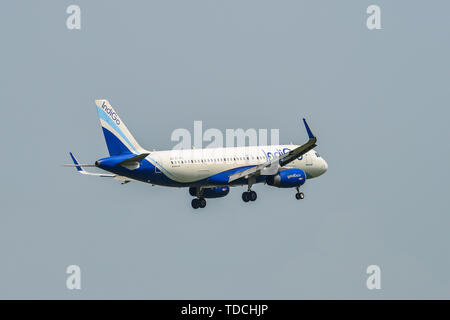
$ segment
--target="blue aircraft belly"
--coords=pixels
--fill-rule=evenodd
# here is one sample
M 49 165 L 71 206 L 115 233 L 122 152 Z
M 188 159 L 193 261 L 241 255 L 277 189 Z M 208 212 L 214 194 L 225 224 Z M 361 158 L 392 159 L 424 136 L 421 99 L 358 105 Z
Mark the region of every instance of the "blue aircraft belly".
M 139 169 L 130 170 L 121 166 L 110 168 L 107 170 L 116 174 L 134 179 L 140 181 L 163 186 L 180 187 L 184 187 L 200 185 L 205 186 L 209 185 L 214 186 L 218 185 L 227 186 L 243 185 L 248 184 L 248 179 L 242 178 L 228 183 L 229 176 L 234 173 L 253 167 L 254 166 L 247 166 L 230 169 L 213 175 L 204 179 L 185 183 L 176 181 L 170 178 L 160 170 L 154 166 L 150 161 L 141 161 Z M 260 176 L 256 178 L 255 183 L 260 183 L 265 181 L 265 176 Z

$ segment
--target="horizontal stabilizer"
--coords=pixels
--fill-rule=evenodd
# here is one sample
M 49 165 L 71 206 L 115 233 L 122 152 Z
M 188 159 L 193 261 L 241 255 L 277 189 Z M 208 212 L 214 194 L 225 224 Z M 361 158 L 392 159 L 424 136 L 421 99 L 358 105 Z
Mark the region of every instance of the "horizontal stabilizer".
M 143 153 L 138 155 L 123 161 L 118 164 L 121 165 L 131 165 L 137 163 L 138 163 L 149 155 L 151 153 Z

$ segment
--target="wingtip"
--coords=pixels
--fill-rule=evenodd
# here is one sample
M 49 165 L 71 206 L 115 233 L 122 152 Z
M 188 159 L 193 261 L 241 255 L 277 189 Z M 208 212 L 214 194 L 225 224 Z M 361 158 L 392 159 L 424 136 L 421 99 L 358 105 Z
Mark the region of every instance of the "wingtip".
M 80 172 L 83 171 L 83 170 L 76 159 L 73 155 L 72 152 L 69 152 L 69 153 L 74 164 L 78 172 L 79 170 Z
M 77 161 L 72 152 L 69 152 L 71 158 L 74 163 L 74 164 L 78 164 Z
M 310 128 L 304 117 L 303 120 L 307 133 L 309 138 L 311 139 L 315 138 L 315 137 Z

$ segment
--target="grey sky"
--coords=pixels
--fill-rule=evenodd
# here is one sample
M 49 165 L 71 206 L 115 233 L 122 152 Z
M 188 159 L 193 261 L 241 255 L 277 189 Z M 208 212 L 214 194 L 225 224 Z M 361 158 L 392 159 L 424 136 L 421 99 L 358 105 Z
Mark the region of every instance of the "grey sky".
M 450 298 L 448 163 L 450 152 L 448 148 L 450 27 L 448 1 L 131 1 L 8 1 L 2 4 L 0 27 L 2 43 L 0 85 L 3 136 L 0 232 L 0 298 L 289 298 Z M 101 97 L 109 100 L 140 144 L 149 149 L 171 149 L 170 133 L 177 128 L 192 128 L 194 120 L 202 120 L 204 128 L 280 128 L 280 143 L 302 143 L 307 137 L 299 119 L 306 117 L 318 137 L 318 150 L 330 164 L 327 174 L 304 185 L 305 201 L 296 201 L 293 190 L 282 190 L 257 184 L 258 201 L 247 205 L 240 200 L 242 188 L 233 188 L 226 198 L 209 200 L 205 210 L 193 212 L 187 190 L 155 187 L 140 183 L 121 185 L 116 181 L 78 175 L 74 170 L 59 165 L 69 162 L 68 151 L 74 152 L 82 162 L 93 162 L 107 153 L 93 101 Z M 82 268 L 82 291 L 67 291 L 65 268 L 72 263 Z M 365 270 L 370 263 L 382 267 L 382 290 L 367 291 Z M 381 6 L 382 30 L 370 31 L 366 28 L 366 7 L 373 3 Z M 66 29 L 66 7 L 71 4 L 81 5 L 81 31 Z

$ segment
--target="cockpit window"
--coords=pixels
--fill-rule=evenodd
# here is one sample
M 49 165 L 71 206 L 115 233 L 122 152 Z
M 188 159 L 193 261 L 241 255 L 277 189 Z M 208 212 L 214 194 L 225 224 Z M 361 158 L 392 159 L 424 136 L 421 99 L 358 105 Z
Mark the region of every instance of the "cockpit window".
M 317 152 L 315 153 L 316 157 L 318 157 L 319 159 L 320 156 Z

